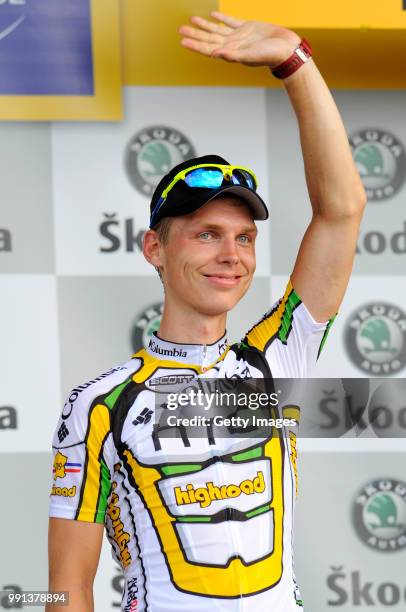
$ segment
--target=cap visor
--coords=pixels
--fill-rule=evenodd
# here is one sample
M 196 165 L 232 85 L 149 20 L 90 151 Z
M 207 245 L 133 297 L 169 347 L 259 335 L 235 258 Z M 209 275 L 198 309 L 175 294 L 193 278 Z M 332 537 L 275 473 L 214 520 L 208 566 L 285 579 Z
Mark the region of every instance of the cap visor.
M 214 191 L 200 206 L 214 199 L 224 193 L 231 193 L 237 195 L 247 203 L 253 214 L 255 220 L 266 220 L 270 216 L 266 205 L 260 196 L 249 188 L 242 185 L 232 185 L 230 186 L 224 186 Z

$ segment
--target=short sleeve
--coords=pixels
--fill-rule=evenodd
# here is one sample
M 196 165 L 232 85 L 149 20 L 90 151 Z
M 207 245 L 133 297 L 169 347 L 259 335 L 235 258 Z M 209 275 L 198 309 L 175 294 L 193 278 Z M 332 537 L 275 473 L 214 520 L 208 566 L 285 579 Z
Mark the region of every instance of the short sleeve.
M 258 323 L 251 328 L 243 341 L 264 353 L 274 378 L 300 378 L 310 376 L 313 368 L 320 355 L 335 317 L 325 322 L 316 322 L 294 289 L 290 280 L 289 280 L 283 297 L 277 301 Z
M 111 488 L 111 476 L 114 460 L 114 444 L 108 444 L 108 440 L 112 438 L 111 431 L 110 397 L 119 390 L 141 365 L 141 359 L 134 358 L 102 374 L 93 380 L 77 386 L 69 393 L 57 424 L 52 444 L 53 462 L 49 515 L 53 517 L 100 523 L 104 523 L 107 503 Z
M 50 494 L 50 516 L 99 523 L 104 523 L 107 500 L 110 490 L 110 473 L 103 455 L 104 444 L 110 431 L 110 419 L 108 407 L 96 400 L 89 407 L 82 401 L 78 402 L 70 412 L 68 399 L 57 426 L 53 442 L 53 459 L 52 482 Z

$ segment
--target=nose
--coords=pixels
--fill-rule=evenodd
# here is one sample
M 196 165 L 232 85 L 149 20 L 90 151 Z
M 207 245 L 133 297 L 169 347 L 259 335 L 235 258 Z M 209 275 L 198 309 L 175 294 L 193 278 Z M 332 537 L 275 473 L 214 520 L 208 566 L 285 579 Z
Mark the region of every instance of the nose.
M 238 264 L 239 260 L 238 246 L 235 240 L 234 236 L 230 237 L 223 237 L 220 243 L 219 249 L 217 257 L 219 263 L 227 263 L 231 265 Z

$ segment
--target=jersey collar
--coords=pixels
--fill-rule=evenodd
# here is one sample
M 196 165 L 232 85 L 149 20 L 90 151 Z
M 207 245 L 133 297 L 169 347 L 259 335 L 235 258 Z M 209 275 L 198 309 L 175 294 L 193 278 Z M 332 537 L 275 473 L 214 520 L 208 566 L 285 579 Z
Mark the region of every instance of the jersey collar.
M 205 345 L 199 344 L 190 344 L 176 343 L 164 340 L 158 337 L 154 331 L 146 350 L 150 355 L 158 359 L 174 361 L 184 363 L 190 365 L 194 364 L 202 366 L 206 366 L 212 364 L 218 360 L 227 347 L 227 342 L 226 333 L 217 341 L 212 344 Z

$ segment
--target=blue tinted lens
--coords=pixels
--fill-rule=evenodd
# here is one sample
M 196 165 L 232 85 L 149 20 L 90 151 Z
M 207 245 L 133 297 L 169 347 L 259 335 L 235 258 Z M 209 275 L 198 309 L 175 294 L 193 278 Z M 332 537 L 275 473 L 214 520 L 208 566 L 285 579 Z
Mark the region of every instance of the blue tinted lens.
M 212 188 L 219 188 L 223 181 L 223 175 L 220 169 L 216 169 L 200 168 L 193 170 L 185 177 L 185 181 L 187 185 L 191 187 Z
M 247 172 L 243 170 L 234 170 L 232 180 L 234 184 L 240 184 L 249 187 L 250 189 L 255 190 L 256 188 L 254 180 L 252 176 Z

